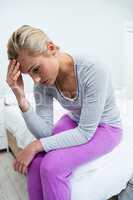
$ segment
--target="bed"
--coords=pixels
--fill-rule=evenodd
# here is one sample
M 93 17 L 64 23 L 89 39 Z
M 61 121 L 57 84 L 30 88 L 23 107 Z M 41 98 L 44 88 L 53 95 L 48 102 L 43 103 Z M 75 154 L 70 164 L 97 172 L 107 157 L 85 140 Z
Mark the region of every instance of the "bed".
M 130 114 L 132 111 L 131 109 L 127 110 L 127 104 L 133 109 L 133 101 L 126 102 L 122 100 L 118 100 L 118 104 L 121 110 L 122 118 L 125 124 L 124 129 L 124 134 L 122 142 L 111 152 L 105 155 L 98 159 L 84 165 L 83 165 L 76 169 L 71 178 L 70 184 L 72 189 L 72 200 L 82 200 L 80 199 L 89 200 L 87 199 L 96 200 L 106 200 L 119 193 L 125 188 L 128 181 L 131 177 L 133 173 L 133 158 L 132 160 L 133 152 L 133 127 Z M 16 101 L 13 96 L 6 96 L 5 101 L 5 122 L 8 139 L 8 144 L 15 157 L 18 152 L 22 150 L 25 146 L 35 139 L 34 137 L 27 128 L 22 117 Z M 57 101 L 54 101 L 54 124 L 62 115 L 62 114 L 68 112 L 59 105 Z M 27 97 L 34 108 L 35 108 L 35 104 L 34 99 L 32 94 L 27 94 Z

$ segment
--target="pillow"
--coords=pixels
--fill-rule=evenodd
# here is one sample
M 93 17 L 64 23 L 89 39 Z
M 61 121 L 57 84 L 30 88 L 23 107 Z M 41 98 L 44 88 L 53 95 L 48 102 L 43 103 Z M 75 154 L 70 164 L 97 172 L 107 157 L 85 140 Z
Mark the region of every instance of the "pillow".
M 13 93 L 9 93 L 11 94 L 4 95 L 4 104 L 8 106 L 13 105 L 18 105 L 17 99 L 16 98 L 14 94 Z M 27 94 L 26 92 L 26 98 L 29 100 L 30 104 L 33 104 L 31 105 L 35 104 L 34 96 L 32 92 L 28 92 Z

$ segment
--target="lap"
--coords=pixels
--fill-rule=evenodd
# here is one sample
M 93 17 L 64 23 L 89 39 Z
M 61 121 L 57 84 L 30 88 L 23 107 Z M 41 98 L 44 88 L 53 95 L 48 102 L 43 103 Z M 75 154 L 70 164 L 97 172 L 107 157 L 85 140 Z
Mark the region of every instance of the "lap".
M 36 155 L 35 159 L 40 156 L 42 159 L 41 163 L 44 163 L 44 166 L 48 168 L 56 168 L 60 167 L 60 170 L 66 170 L 70 169 L 73 170 L 77 167 L 85 163 L 95 159 L 109 152 L 118 144 L 120 140 L 121 134 L 119 134 L 119 130 L 109 126 L 107 124 L 103 124 L 98 126 L 94 135 L 91 140 L 84 144 L 72 147 L 63 148 L 50 151 L 49 153 L 42 152 Z M 72 120 L 67 114 L 64 114 L 54 126 L 53 130 L 53 134 L 58 134 L 62 132 L 63 131 L 77 127 L 77 123 Z
M 62 168 L 59 170 L 69 170 L 67 169 L 73 170 L 77 167 L 83 164 L 91 161 L 98 158 L 99 157 L 108 153 L 120 142 L 121 134 L 117 133 L 117 129 L 113 129 L 113 127 L 111 127 L 105 124 L 98 126 L 94 135 L 91 140 L 84 144 L 72 147 L 63 148 L 50 151 L 51 152 L 46 153 L 42 161 L 47 168 L 51 167 Z M 116 137 L 114 136 L 117 134 L 120 134 Z

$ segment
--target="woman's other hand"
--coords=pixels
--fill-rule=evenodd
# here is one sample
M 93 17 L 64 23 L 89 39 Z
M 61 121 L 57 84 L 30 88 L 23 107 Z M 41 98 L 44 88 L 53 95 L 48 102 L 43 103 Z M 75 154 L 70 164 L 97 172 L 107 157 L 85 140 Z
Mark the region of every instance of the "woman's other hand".
M 16 160 L 13 161 L 14 169 L 14 170 L 19 172 L 23 174 L 27 174 L 27 170 L 28 166 L 31 162 L 36 154 L 42 151 L 44 151 L 43 147 L 40 141 L 38 140 L 36 140 L 34 141 L 25 147 L 25 149 L 18 153 Z

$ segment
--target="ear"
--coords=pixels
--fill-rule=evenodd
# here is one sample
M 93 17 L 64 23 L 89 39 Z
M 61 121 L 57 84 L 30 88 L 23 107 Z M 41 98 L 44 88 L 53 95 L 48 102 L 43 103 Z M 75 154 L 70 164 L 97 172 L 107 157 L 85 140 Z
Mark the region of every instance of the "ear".
M 48 41 L 47 47 L 47 51 L 48 55 L 55 55 L 55 54 L 57 50 L 57 49 L 54 43 L 50 41 L 49 43 Z

